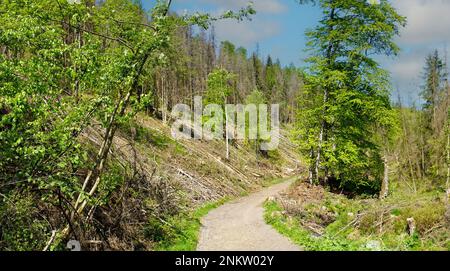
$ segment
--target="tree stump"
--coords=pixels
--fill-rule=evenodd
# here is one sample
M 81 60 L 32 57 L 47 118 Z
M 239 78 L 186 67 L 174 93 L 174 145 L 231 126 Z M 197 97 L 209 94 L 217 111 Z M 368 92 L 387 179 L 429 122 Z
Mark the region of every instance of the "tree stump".
M 414 234 L 416 230 L 416 226 L 415 219 L 413 218 L 407 218 L 407 230 L 410 236 L 414 235 Z

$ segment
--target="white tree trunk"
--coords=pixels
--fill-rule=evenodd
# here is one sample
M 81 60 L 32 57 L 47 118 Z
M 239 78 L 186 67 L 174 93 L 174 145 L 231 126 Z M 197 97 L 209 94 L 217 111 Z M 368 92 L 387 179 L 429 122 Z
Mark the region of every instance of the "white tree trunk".
M 389 192 L 389 169 L 387 155 L 385 155 L 383 159 L 384 161 L 384 175 L 382 183 L 382 185 L 380 193 L 380 199 L 384 199 L 388 196 Z
M 224 102 L 225 106 L 225 132 L 226 150 L 226 158 L 228 161 L 230 157 L 229 140 L 229 133 L 228 135 L 229 130 L 228 123 L 228 112 L 226 104 L 227 104 L 226 98 L 224 99 L 225 103 Z
M 446 188 L 446 198 L 447 206 L 450 202 L 450 134 L 448 131 L 447 139 L 447 171 Z M 448 130 L 448 128 L 446 129 Z

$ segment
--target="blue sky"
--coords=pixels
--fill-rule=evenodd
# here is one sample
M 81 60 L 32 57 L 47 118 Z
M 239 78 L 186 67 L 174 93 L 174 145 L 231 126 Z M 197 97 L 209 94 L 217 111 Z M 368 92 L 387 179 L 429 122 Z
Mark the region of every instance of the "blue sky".
M 308 54 L 304 51 L 306 42 L 304 33 L 307 29 L 315 26 L 322 15 L 318 7 L 307 5 L 299 5 L 296 0 L 253 0 L 257 13 L 250 22 L 221 21 L 215 24 L 217 38 L 221 41 L 228 40 L 239 46 L 245 47 L 250 51 L 254 51 L 258 42 L 262 56 L 269 54 L 279 59 L 284 66 L 293 63 L 301 67 Z M 394 59 L 379 59 L 382 66 L 391 72 L 392 82 L 394 89 L 398 88 L 404 104 L 421 104 L 419 96 L 424 59 L 427 54 L 438 48 L 443 56 L 450 41 L 450 0 L 393 0 L 392 3 L 401 14 L 408 17 L 408 26 L 402 30 L 401 35 L 397 40 L 402 49 L 400 56 Z M 178 13 L 191 13 L 197 11 L 218 14 L 226 10 L 236 10 L 246 5 L 249 0 L 173 0 L 172 10 Z M 142 0 L 145 7 L 150 7 L 154 0 Z M 397 93 L 393 92 L 393 97 L 397 97 Z
M 306 41 L 304 33 L 309 28 L 314 27 L 321 16 L 320 10 L 316 7 L 305 5 L 301 6 L 294 0 L 253 0 L 257 14 L 253 16 L 251 21 L 237 22 L 233 20 L 227 20 L 215 23 L 216 35 L 219 41 L 228 40 L 238 46 L 242 46 L 251 51 L 256 50 L 256 44 L 259 44 L 262 57 L 271 54 L 274 58 L 279 58 L 283 65 L 288 65 L 291 63 L 301 66 L 306 55 L 304 51 Z M 241 7 L 245 7 L 249 1 L 247 0 L 173 0 L 172 10 L 180 14 L 186 13 L 192 13 L 197 11 L 206 12 L 213 14 L 219 14 L 227 10 L 237 10 Z M 143 0 L 144 6 L 149 7 L 153 1 L 149 1 Z

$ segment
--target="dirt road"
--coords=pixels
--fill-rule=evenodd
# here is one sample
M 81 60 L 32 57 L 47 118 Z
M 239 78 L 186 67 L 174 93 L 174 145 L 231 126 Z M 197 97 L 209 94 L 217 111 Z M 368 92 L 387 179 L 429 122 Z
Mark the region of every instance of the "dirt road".
M 263 213 L 264 213 L 263 204 L 268 197 L 276 195 L 289 187 L 292 181 L 288 181 L 265 189 L 259 192 L 233 202 L 224 205 L 212 211 L 202 219 L 202 226 L 197 251 L 228 251 L 232 250 L 243 251 L 299 251 L 301 249 L 264 222 Z

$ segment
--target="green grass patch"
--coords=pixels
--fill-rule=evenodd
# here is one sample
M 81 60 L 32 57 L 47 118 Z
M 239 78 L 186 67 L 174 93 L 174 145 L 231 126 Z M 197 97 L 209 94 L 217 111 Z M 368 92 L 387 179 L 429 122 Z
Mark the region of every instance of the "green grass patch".
M 183 150 L 182 146 L 180 145 L 174 140 L 170 137 L 156 130 L 144 127 L 138 124 L 134 120 L 130 120 L 124 123 L 120 123 L 119 128 L 124 135 L 130 139 L 133 137 L 135 141 L 144 144 L 148 144 L 156 147 L 160 149 L 165 149 L 174 144 L 177 152 L 182 152 Z
M 275 202 L 266 202 L 265 207 L 265 219 L 267 223 L 273 226 L 276 230 L 307 250 L 320 251 L 384 250 L 389 251 L 419 251 L 450 250 L 450 234 L 445 226 L 445 216 L 446 207 L 443 199 L 432 193 L 420 193 L 412 195 L 399 190 L 384 201 L 366 199 L 362 200 L 349 199 L 339 195 L 327 193 L 321 202 L 305 205 L 302 210 L 294 214 L 284 215 L 282 207 Z M 315 236 L 306 228 L 302 226 L 309 222 L 316 223 L 324 227 L 322 236 Z M 407 218 L 414 218 L 416 223 L 416 233 L 410 236 L 407 231 Z M 331 214 L 332 220 L 329 224 L 318 218 L 323 218 L 326 214 Z
M 146 228 L 146 235 L 151 234 L 153 238 L 157 240 L 157 244 L 155 248 L 156 251 L 195 251 L 198 242 L 201 224 L 201 218 L 208 214 L 212 210 L 222 205 L 230 200 L 231 199 L 227 197 L 215 202 L 206 204 L 203 206 L 189 213 L 183 213 L 169 218 L 165 224 L 160 221 L 150 221 Z
M 279 178 L 267 177 L 269 178 L 264 178 L 261 184 L 264 188 L 270 187 L 277 184 L 289 181 L 290 180 L 294 180 L 298 178 L 296 177 L 294 177 L 290 179 L 283 178 Z

